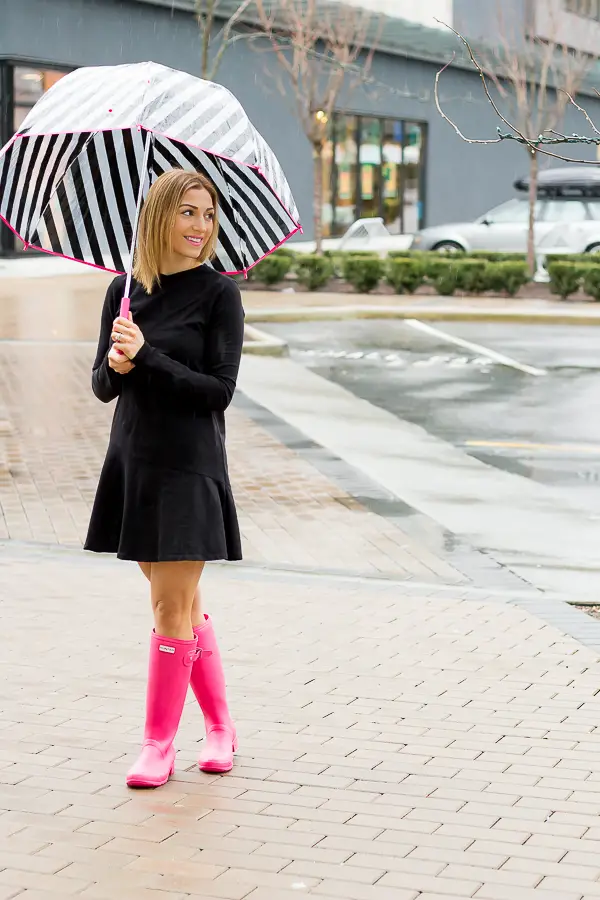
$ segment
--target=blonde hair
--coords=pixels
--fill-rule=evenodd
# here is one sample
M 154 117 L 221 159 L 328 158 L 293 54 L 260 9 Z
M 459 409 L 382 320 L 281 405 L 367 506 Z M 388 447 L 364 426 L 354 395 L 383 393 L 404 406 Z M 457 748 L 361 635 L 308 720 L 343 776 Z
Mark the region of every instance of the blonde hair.
M 202 250 L 198 261 L 198 265 L 214 257 L 218 238 L 218 194 L 213 184 L 201 173 L 176 169 L 161 175 L 150 188 L 140 214 L 137 244 L 134 256 L 133 276 L 145 289 L 147 293 L 151 293 L 156 283 L 160 286 L 160 265 L 165 250 L 170 251 L 172 244 L 172 231 L 180 204 L 185 193 L 191 189 L 205 189 L 210 195 L 215 212 L 213 231 L 210 238 Z

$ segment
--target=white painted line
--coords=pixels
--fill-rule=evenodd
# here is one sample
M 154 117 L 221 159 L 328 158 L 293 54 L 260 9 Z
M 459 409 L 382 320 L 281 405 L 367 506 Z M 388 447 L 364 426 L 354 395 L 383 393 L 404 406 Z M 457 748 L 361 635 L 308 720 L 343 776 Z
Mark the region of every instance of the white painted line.
M 450 343 L 460 346 L 488 359 L 499 363 L 505 366 L 510 367 L 534 376 L 542 376 L 547 374 L 546 370 L 527 365 L 519 362 L 505 355 L 480 345 L 452 335 L 416 319 L 405 319 L 404 322 L 415 329 L 431 335 Z

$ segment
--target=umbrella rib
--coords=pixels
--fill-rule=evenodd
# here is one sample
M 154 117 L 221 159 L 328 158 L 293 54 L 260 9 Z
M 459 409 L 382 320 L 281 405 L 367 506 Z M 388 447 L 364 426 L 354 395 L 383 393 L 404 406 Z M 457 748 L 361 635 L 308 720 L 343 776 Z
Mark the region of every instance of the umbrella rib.
M 137 238 L 137 233 L 144 191 L 145 181 L 148 170 L 149 155 L 151 146 L 153 143 L 153 134 L 148 130 L 146 130 L 147 137 L 142 165 L 142 170 L 140 176 L 136 209 L 133 227 L 129 262 L 127 272 L 123 301 L 127 301 L 127 309 L 125 313 L 125 305 L 122 303 L 121 314 L 127 316 L 128 312 L 128 300 L 132 277 L 134 251 Z

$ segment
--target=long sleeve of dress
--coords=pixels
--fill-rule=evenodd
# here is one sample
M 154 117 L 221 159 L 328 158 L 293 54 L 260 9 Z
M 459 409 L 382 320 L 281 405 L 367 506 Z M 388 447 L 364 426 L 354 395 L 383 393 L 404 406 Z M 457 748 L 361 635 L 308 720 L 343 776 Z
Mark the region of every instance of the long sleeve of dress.
M 111 339 L 112 325 L 116 315 L 115 306 L 115 283 L 113 282 L 108 288 L 102 312 L 100 334 L 96 357 L 92 371 L 92 388 L 95 396 L 103 402 L 108 403 L 117 397 L 121 392 L 122 377 L 108 366 L 108 353 L 112 345 Z
M 177 361 L 145 342 L 134 358 L 135 365 L 160 379 L 161 386 L 176 394 L 179 398 L 188 400 L 194 409 L 204 413 L 223 411 L 229 406 L 234 394 L 240 364 L 244 333 L 244 315 L 239 288 L 232 282 L 226 286 L 215 300 L 208 325 L 206 337 L 206 373 L 200 373 Z

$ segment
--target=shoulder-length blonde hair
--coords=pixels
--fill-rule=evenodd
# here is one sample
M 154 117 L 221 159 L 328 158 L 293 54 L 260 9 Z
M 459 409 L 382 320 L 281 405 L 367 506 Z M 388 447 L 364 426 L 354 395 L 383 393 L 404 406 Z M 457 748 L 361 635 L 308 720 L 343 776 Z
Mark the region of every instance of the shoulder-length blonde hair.
M 205 189 L 210 195 L 215 213 L 213 231 L 209 240 L 203 247 L 198 261 L 198 265 L 214 257 L 218 236 L 218 194 L 213 184 L 203 174 L 176 169 L 161 175 L 150 188 L 140 214 L 137 243 L 134 256 L 133 276 L 150 294 L 157 283 L 160 287 L 160 265 L 165 251 L 170 252 L 172 245 L 172 231 L 177 213 L 184 194 L 190 189 Z

